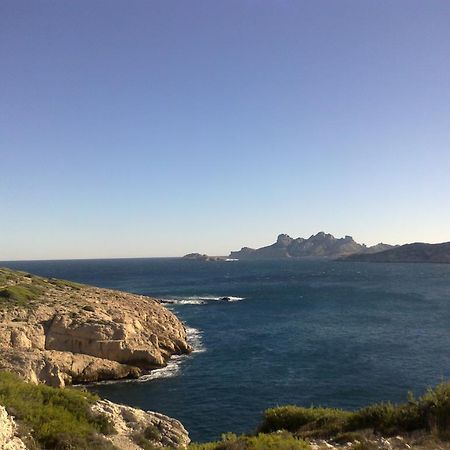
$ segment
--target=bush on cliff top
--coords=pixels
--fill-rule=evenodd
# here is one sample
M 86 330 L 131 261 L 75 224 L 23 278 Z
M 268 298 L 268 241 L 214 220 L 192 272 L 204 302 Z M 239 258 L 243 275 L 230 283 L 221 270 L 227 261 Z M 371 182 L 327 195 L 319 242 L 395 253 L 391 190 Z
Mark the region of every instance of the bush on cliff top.
M 286 430 L 303 437 L 333 437 L 339 433 L 370 428 L 384 435 L 390 435 L 417 430 L 425 430 L 442 439 L 450 439 L 450 383 L 444 383 L 433 389 L 429 389 L 425 395 L 416 400 L 411 394 L 407 402 L 399 405 L 388 403 L 375 404 L 354 412 L 328 408 L 307 408 L 291 405 L 269 409 L 265 411 L 263 421 L 259 428 L 260 432 L 268 433 L 280 430 Z
M 115 448 L 101 435 L 110 433 L 112 428 L 105 416 L 94 416 L 91 412 L 90 406 L 97 400 L 96 396 L 84 391 L 70 388 L 58 389 L 43 385 L 35 385 L 23 381 L 13 374 L 5 372 L 0 372 L 0 404 L 5 406 L 9 413 L 15 417 L 23 434 L 31 433 L 32 440 L 26 443 L 32 448 L 51 448 L 65 450 L 79 449 L 108 450 Z
M 259 434 L 256 436 L 237 436 L 231 433 L 223 435 L 222 440 L 217 442 L 213 442 L 204 444 L 192 444 L 189 446 L 189 450 L 310 450 L 310 446 L 303 441 L 295 437 L 291 433 L 285 432 L 269 434 Z

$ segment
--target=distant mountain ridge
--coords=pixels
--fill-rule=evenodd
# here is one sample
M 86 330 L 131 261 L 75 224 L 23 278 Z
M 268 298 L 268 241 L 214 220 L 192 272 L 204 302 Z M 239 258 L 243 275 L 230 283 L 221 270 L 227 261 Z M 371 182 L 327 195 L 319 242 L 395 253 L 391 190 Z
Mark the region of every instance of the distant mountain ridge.
M 307 238 L 293 238 L 286 234 L 280 234 L 274 244 L 256 249 L 245 247 L 238 251 L 232 251 L 229 257 L 239 259 L 267 259 L 290 258 L 338 258 L 358 253 L 375 253 L 393 248 L 393 246 L 381 243 L 368 248 L 365 244 L 358 244 L 350 235 L 343 238 L 336 238 L 332 235 L 322 231 Z
M 341 260 L 348 261 L 377 262 L 410 263 L 450 263 L 450 242 L 433 244 L 423 243 L 415 243 L 399 246 L 379 252 L 371 254 L 354 254 L 346 256 Z

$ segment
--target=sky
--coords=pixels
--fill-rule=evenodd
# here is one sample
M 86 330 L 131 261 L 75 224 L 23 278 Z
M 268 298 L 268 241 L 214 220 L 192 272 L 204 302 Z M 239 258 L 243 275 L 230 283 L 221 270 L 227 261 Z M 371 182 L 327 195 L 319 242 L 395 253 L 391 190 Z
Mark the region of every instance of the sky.
M 220 256 L 245 245 L 255 247 L 271 244 L 279 233 L 305 237 L 322 230 L 340 237 L 348 234 L 363 243 L 450 242 L 450 0 L 233 0 L 213 1 L 133 0 L 1 0 L 0 9 L 0 260 L 174 256 L 196 251 Z

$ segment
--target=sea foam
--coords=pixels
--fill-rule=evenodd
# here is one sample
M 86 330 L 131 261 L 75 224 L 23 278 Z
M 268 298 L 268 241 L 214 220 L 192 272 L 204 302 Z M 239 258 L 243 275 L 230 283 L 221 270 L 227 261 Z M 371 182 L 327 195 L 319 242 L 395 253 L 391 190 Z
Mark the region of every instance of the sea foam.
M 174 355 L 169 360 L 166 366 L 162 368 L 154 370 L 150 373 L 141 377 L 135 381 L 142 382 L 147 382 L 155 379 L 170 378 L 176 376 L 180 373 L 181 366 L 191 355 Z M 203 332 L 198 329 L 190 327 L 186 327 L 187 340 L 193 349 L 191 354 L 202 353 L 206 351 L 206 348 L 204 347 L 202 338 Z
M 219 296 L 221 297 L 213 296 L 190 296 L 186 297 L 158 298 L 158 300 L 162 303 L 166 305 L 204 305 L 210 302 L 223 302 L 223 303 L 240 301 L 245 299 L 244 297 L 232 296 Z

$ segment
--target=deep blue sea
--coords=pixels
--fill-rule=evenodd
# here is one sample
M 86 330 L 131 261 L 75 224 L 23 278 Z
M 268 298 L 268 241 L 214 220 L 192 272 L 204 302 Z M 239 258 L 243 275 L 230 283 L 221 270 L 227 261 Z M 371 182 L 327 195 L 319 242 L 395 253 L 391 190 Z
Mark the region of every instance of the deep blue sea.
M 165 413 L 182 421 L 194 440 L 201 441 L 217 438 L 225 431 L 248 432 L 256 428 L 264 409 L 275 405 L 292 404 L 357 408 L 376 401 L 403 401 L 408 390 L 420 394 L 428 387 L 450 378 L 450 265 L 349 263 L 324 261 L 257 261 L 205 262 L 176 259 L 118 259 L 0 263 L 0 264 L 42 275 L 55 277 L 172 300 L 170 307 L 187 325 L 195 350 L 191 356 L 175 358 L 165 369 L 154 372 L 147 380 L 94 385 L 91 389 L 111 400 Z M 216 299 L 224 296 L 233 297 L 229 303 Z

